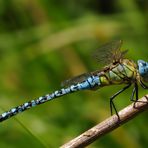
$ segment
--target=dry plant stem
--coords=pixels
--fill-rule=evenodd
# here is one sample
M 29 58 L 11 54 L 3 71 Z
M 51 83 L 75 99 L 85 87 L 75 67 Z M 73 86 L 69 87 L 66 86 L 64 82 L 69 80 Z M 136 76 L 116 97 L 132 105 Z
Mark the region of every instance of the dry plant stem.
M 119 112 L 120 120 L 119 119 L 116 115 L 114 115 L 108 118 L 102 122 L 95 126 L 90 129 L 72 140 L 60 147 L 61 148 L 82 148 L 88 145 L 93 142 L 100 137 L 119 127 L 121 125 L 133 118 L 141 112 L 148 109 L 148 94 L 147 94 L 136 102 L 133 103 L 125 108 Z

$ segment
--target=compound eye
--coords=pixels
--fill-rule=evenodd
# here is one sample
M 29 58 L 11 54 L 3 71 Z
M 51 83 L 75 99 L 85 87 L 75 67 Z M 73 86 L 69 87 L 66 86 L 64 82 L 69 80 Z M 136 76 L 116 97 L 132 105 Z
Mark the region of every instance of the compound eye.
M 146 62 L 142 60 L 138 60 L 138 66 L 145 67 L 146 66 Z
M 142 61 L 141 66 L 145 67 L 147 65 L 145 64 L 147 63 L 143 62 Z

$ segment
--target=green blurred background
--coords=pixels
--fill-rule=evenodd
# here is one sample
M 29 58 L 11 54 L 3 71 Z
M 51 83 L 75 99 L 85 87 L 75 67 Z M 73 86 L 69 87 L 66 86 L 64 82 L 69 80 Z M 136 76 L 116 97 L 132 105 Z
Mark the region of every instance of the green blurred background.
M 123 49 L 130 49 L 127 56 L 135 60 L 142 59 L 147 61 L 148 51 L 147 47 L 148 35 L 148 1 L 140 0 L 81 0 L 28 0 L 1 0 L 0 3 L 0 92 L 0 113 L 6 110 L 42 95 L 49 93 L 60 88 L 61 81 L 85 72 L 96 70 L 99 66 L 90 56 L 92 52 L 102 44 L 117 39 L 123 39 L 124 42 Z M 0 124 L 0 148 L 6 148 L 45 147 L 54 148 L 58 147 L 93 126 L 110 116 L 109 101 L 109 97 L 124 86 L 111 86 L 95 91 L 83 91 L 68 95 L 44 104 L 23 113 Z M 148 123 L 147 112 L 145 112 L 134 119 L 111 133 L 105 136 L 88 146 L 90 148 L 107 148 L 111 146 L 115 148 L 121 147 L 125 148 L 145 148 L 148 144 Z M 119 110 L 131 103 L 129 99 L 131 94 L 132 88 L 120 95 L 116 100 L 116 107 Z M 140 89 L 139 97 L 145 95 L 147 90 Z

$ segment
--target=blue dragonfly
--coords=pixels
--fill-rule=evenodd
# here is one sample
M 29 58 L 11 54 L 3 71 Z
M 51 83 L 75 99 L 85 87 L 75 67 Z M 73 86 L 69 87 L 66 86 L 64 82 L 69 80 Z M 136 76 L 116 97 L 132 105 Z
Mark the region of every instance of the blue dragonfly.
M 120 90 L 111 97 L 110 98 L 110 104 L 111 114 L 113 113 L 113 109 L 114 109 L 117 116 L 119 117 L 118 113 L 116 109 L 113 101 L 115 97 L 128 88 L 133 84 L 134 86 L 131 97 L 131 101 L 137 101 L 138 99 L 138 82 L 145 90 L 146 88 L 147 90 L 148 86 L 145 84 L 148 83 L 148 62 L 147 62 L 143 60 L 138 60 L 136 64 L 133 60 L 132 60 L 125 58 L 125 56 L 127 52 L 127 50 L 121 51 L 122 40 L 116 40 L 102 46 L 94 52 L 94 57 L 100 62 L 104 63 L 106 66 L 99 70 L 93 71 L 95 72 L 85 73 L 83 74 L 67 80 L 62 83 L 63 87 L 59 90 L 57 90 L 49 94 L 40 97 L 13 108 L 8 111 L 5 112 L 0 115 L 0 122 L 1 122 L 24 111 L 36 106 L 42 104 L 46 102 L 62 96 L 68 94 L 82 90 L 96 90 L 105 86 L 125 84 L 125 87 Z

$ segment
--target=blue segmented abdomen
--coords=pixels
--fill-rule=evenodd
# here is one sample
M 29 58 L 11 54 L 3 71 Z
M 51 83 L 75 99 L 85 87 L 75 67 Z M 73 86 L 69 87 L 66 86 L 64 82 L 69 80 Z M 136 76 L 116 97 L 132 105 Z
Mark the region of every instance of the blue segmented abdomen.
M 58 90 L 50 94 L 48 94 L 44 96 L 38 98 L 34 100 L 32 100 L 21 105 L 11 109 L 9 111 L 5 112 L 4 113 L 0 115 L 0 122 L 1 122 L 17 114 L 29 109 L 38 105 L 46 102 L 59 97 L 67 94 L 75 92 L 81 90 L 90 89 L 101 85 L 100 82 L 100 78 L 97 76 L 93 76 L 93 75 L 89 77 L 84 81 L 83 82 L 72 85 L 66 88 L 62 88 L 61 90 Z

